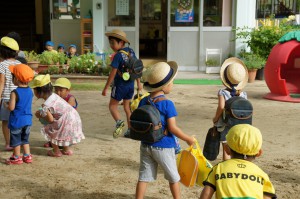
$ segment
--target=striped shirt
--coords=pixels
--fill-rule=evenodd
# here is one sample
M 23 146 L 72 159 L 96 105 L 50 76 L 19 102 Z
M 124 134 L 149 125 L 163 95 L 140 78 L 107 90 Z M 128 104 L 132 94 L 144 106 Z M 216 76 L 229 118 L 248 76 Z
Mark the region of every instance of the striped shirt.
M 12 81 L 12 76 L 8 66 L 13 65 L 19 64 L 22 63 L 16 60 L 11 59 L 7 59 L 2 62 L 0 62 L 0 74 L 3 74 L 5 77 L 5 81 L 3 89 L 2 96 L 1 94 L 2 99 L 10 99 L 10 97 L 11 91 L 12 91 L 18 87 L 14 85 Z

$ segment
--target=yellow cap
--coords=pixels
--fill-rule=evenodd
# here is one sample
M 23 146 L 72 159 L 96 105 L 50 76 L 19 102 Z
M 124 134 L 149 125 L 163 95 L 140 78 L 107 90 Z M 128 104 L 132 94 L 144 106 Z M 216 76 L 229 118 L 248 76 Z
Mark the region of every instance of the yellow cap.
M 53 86 L 58 87 L 60 87 L 70 89 L 71 87 L 71 82 L 66 78 L 58 78 L 55 82 Z
M 19 46 L 17 42 L 13 39 L 9 37 L 5 36 L 6 37 L 2 37 L 1 40 L 1 45 L 4 46 L 5 46 L 13 50 L 17 51 L 19 50 Z
M 229 131 L 226 137 L 227 143 L 230 148 L 236 152 L 245 155 L 249 155 L 253 156 L 258 154 L 262 146 L 262 137 L 261 133 L 259 129 L 248 124 L 240 124 L 233 126 Z
M 41 87 L 46 85 L 51 82 L 50 79 L 50 75 L 48 74 L 44 75 L 40 75 L 36 76 L 32 82 L 32 83 L 30 87 L 32 88 Z

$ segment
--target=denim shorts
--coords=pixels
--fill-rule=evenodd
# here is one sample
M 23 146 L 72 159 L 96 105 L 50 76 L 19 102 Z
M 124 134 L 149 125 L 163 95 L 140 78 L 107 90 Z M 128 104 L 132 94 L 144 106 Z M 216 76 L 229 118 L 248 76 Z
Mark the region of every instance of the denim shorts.
M 9 119 L 10 112 L 4 105 L 5 102 L 9 102 L 9 99 L 3 99 L 1 100 L 0 115 L 0 121 L 8 121 Z
M 111 98 L 116 99 L 114 100 L 120 101 L 124 99 L 125 100 L 131 100 L 133 96 L 134 92 L 134 86 L 128 86 L 124 85 L 122 86 L 118 86 L 114 85 L 112 88 L 111 93 Z
M 169 181 L 169 183 L 175 183 L 180 181 L 180 177 L 177 168 L 176 162 L 175 149 L 173 148 L 167 148 L 153 147 L 148 145 L 142 144 L 141 143 L 140 150 L 140 160 L 139 177 L 139 181 L 146 182 L 150 182 L 156 180 L 157 176 L 158 164 L 163 170 L 165 179 Z
M 29 138 L 31 126 L 24 126 L 24 127 L 16 129 L 11 129 L 10 132 L 10 146 L 14 147 L 26 144 L 29 144 Z

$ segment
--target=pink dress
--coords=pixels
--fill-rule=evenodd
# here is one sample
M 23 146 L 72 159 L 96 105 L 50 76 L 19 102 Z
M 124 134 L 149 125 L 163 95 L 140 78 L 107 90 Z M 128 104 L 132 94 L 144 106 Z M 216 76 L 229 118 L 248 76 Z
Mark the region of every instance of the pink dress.
M 56 145 L 61 146 L 69 146 L 73 144 L 79 143 L 82 139 L 86 139 L 82 131 L 82 124 L 81 119 L 76 109 L 75 109 L 63 99 L 59 96 L 54 93 L 44 102 L 41 112 L 41 116 L 45 117 L 48 109 L 53 116 L 55 120 L 51 123 L 49 123 L 42 127 L 41 130 L 42 135 L 44 135 L 45 139 Z

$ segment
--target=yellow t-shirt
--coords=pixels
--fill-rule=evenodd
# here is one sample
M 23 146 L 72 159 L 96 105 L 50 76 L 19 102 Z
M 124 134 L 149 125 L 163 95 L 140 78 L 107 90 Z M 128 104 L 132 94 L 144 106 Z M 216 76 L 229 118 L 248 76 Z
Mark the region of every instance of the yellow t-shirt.
M 274 188 L 272 184 L 269 179 L 268 175 L 257 166 L 253 163 L 249 161 L 241 159 L 231 159 L 215 165 L 209 174 L 207 179 L 202 183 L 211 187 L 216 191 L 216 199 L 225 199 L 230 197 L 230 199 L 263 199 L 264 194 L 268 195 L 272 197 L 276 197 Z

